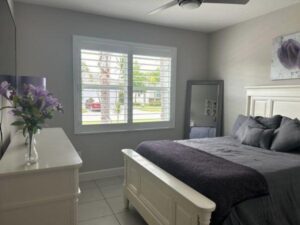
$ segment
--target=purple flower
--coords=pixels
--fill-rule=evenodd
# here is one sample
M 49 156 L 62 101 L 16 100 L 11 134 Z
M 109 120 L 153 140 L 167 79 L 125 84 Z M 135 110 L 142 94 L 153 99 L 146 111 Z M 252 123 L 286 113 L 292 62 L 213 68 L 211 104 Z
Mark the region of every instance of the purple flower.
M 16 94 L 16 91 L 5 81 L 0 84 L 0 94 L 6 98 L 10 101 L 12 106 L 8 108 L 12 108 L 11 113 L 15 116 L 19 118 L 19 120 L 11 124 L 16 126 L 23 125 L 23 132 L 27 131 L 36 132 L 39 128 L 40 130 L 47 119 L 52 119 L 55 111 L 63 112 L 63 108 L 59 101 L 55 97 L 42 87 L 36 87 L 30 84 L 24 84 L 23 94 Z
M 50 95 L 49 92 L 42 87 L 36 87 L 30 84 L 25 84 L 24 86 L 24 90 L 23 94 L 25 98 L 26 97 L 30 98 L 33 102 L 39 108 L 44 108 L 46 103 L 45 104 L 46 98 Z
M 10 89 L 10 85 L 7 81 L 3 81 L 0 85 L 0 95 L 6 98 L 7 99 L 9 98 L 8 93 Z
M 42 87 L 36 87 L 34 91 L 35 92 L 35 96 L 40 97 L 38 98 L 42 97 L 45 97 L 49 95 L 49 92 Z
M 282 43 L 281 47 L 279 48 L 277 53 L 278 55 L 278 57 L 283 66 L 287 68 L 288 69 L 299 68 L 300 70 L 300 44 L 298 41 L 291 39 L 288 40 Z
M 35 93 L 36 87 L 30 84 L 24 84 L 23 95 L 26 96 L 30 94 L 33 95 Z
M 62 111 L 62 106 L 59 102 L 57 98 L 53 97 L 54 96 L 42 87 L 36 87 L 30 84 L 29 85 L 25 85 L 24 90 L 24 97 L 28 97 L 32 99 L 33 103 L 42 111 L 45 112 L 51 110 L 58 111 Z
M 45 102 L 45 107 L 44 105 L 45 108 L 52 107 L 50 108 L 56 107 L 59 103 L 58 99 L 53 97 L 52 95 L 48 95 L 47 97 L 46 95 Z

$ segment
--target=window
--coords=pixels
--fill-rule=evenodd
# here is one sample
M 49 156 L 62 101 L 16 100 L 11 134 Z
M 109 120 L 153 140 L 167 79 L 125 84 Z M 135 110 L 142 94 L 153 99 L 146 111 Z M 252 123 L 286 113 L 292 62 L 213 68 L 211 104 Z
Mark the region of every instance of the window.
M 75 127 L 75 133 L 85 133 L 150 129 L 172 128 L 174 126 L 175 112 L 174 114 L 176 55 L 176 49 L 170 47 L 147 45 L 84 37 L 74 35 L 73 40 L 74 73 Z
M 128 78 L 127 67 L 128 57 L 126 54 L 110 52 L 91 50 L 81 49 L 81 120 L 82 125 L 111 124 L 127 123 L 128 120 L 127 115 L 127 104 L 125 104 L 125 99 L 128 94 Z

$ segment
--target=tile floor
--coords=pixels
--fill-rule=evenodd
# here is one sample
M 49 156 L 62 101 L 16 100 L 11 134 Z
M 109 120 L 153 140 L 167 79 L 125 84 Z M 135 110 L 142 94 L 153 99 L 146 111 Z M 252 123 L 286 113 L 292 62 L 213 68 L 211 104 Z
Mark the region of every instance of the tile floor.
M 78 217 L 79 221 L 79 225 L 147 225 L 141 217 L 133 207 L 131 207 L 128 210 L 124 209 L 122 187 L 123 177 L 114 177 L 112 178 L 106 178 L 98 180 L 85 182 L 81 182 L 80 186 L 82 193 L 79 200 L 79 213 Z

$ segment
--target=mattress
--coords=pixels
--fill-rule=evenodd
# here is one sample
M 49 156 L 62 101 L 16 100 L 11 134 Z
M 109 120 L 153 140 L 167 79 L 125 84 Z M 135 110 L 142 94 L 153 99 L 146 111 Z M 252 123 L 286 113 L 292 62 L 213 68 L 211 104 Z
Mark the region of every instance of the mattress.
M 231 137 L 221 137 L 219 138 L 196 139 L 175 141 L 181 144 L 195 148 L 228 160 L 254 169 L 263 174 L 268 184 L 270 195 L 256 198 L 239 203 L 233 208 L 230 214 L 222 225 L 300 225 L 300 154 L 275 152 L 254 147 L 243 145 Z

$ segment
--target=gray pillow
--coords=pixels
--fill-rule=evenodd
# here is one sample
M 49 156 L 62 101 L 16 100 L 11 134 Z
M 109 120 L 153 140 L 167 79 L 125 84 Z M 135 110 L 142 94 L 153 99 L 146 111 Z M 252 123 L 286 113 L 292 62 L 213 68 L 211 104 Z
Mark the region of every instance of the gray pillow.
M 266 128 L 261 124 L 257 122 L 254 118 L 250 117 L 239 127 L 240 128 L 236 131 L 235 136 L 241 143 L 246 133 L 248 127 L 254 127 L 264 129 Z
M 282 127 L 284 123 L 285 124 L 287 122 L 293 120 L 291 118 L 283 116 L 281 122 L 280 126 L 275 130 L 274 134 L 275 138 L 276 136 L 279 132 L 280 127 Z
M 284 123 L 278 130 L 276 137 L 275 137 L 271 146 L 271 150 L 282 152 L 289 152 L 300 148 L 300 123 L 298 119 L 293 119 L 295 120 L 289 120 Z
M 249 117 L 249 116 L 242 115 L 238 115 L 237 119 L 236 119 L 232 129 L 231 135 L 234 136 L 235 136 L 237 131 L 240 127 Z
M 256 122 L 257 121 L 264 126 L 269 129 L 277 129 L 280 125 L 282 120 L 282 116 L 280 115 L 276 115 L 272 117 L 263 117 L 259 116 L 255 117 Z
M 254 127 L 251 127 L 247 126 L 245 134 L 242 140 L 242 144 L 248 145 L 265 149 L 269 149 L 272 142 L 273 135 L 274 131 L 274 129 L 266 129 Z
M 288 117 L 283 116 L 281 122 L 280 126 L 282 126 L 287 122 L 292 120 L 294 120 Z M 280 128 L 280 127 L 279 126 L 279 128 Z

